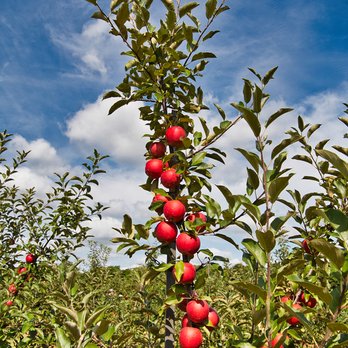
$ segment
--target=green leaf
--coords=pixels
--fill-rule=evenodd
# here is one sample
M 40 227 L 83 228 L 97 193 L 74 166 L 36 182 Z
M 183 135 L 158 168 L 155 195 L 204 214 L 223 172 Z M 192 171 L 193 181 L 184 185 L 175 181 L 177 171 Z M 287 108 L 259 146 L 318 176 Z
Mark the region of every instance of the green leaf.
M 279 177 L 273 180 L 269 185 L 268 193 L 269 193 L 271 203 L 275 203 L 277 200 L 280 194 L 287 186 L 291 177 L 294 175 L 292 174 L 288 175 L 290 176 L 283 177 Z
M 195 54 L 192 58 L 191 60 L 192 62 L 196 60 L 204 59 L 209 58 L 216 58 L 216 55 L 214 53 L 208 52 L 202 52 Z
M 220 32 L 219 30 L 214 30 L 216 31 L 211 31 L 206 35 L 204 36 L 202 41 L 204 42 L 205 41 L 211 38 L 216 35 L 216 34 Z
M 218 111 L 224 121 L 226 119 L 226 115 L 224 111 L 219 105 L 214 103 L 214 105 Z
M 328 289 L 303 280 L 296 275 L 290 275 L 286 277 L 289 281 L 294 282 L 302 286 L 308 290 L 308 291 L 317 296 L 324 302 L 329 306 L 332 300 L 332 297 L 329 292 Z
M 248 177 L 247 181 L 248 185 L 252 187 L 255 191 L 259 186 L 259 178 L 256 172 L 253 170 L 249 168 L 247 168 Z
M 181 7 L 180 6 L 179 13 L 179 17 L 181 18 L 185 15 L 190 12 L 200 4 L 196 2 L 191 2 L 186 4 Z
M 239 245 L 231 238 L 223 234 L 217 233 L 213 235 L 216 236 L 228 242 L 234 246 L 239 250 Z
M 278 118 L 286 113 L 293 111 L 293 109 L 291 108 L 282 108 L 280 109 L 269 117 L 266 122 L 265 126 L 266 128 L 273 122 Z
M 339 269 L 343 266 L 344 262 L 344 254 L 343 250 L 339 249 L 335 246 L 329 242 L 324 239 L 313 239 L 308 242 L 310 246 L 315 248 L 316 250 L 320 252 L 329 260 Z
M 336 332 L 343 332 L 348 333 L 348 325 L 343 323 L 335 322 L 331 322 L 327 324 L 327 326 L 331 331 Z
M 270 80 L 273 79 L 273 76 L 276 71 L 277 71 L 278 67 L 277 65 L 276 67 L 275 67 L 268 71 L 262 79 L 262 83 L 265 85 L 267 85 Z
M 162 2 L 168 10 L 173 11 L 175 11 L 175 8 L 173 0 L 161 0 Z
M 309 138 L 315 131 L 321 127 L 321 124 L 315 124 L 311 126 L 307 133 L 307 137 Z
M 94 331 L 97 336 L 103 335 L 104 334 L 108 331 L 110 323 L 110 321 L 104 319 L 100 321 L 100 322 Z
M 114 11 L 124 0 L 112 0 L 110 4 L 110 11 Z
M 261 125 L 258 118 L 253 112 L 253 111 L 237 103 L 231 103 L 232 106 L 242 113 L 242 115 L 249 125 L 250 128 L 253 132 L 256 137 L 260 136 L 261 129 Z
M 244 81 L 243 92 L 244 100 L 246 104 L 250 102 L 252 95 L 252 84 L 249 80 L 245 79 L 243 79 Z
M 216 11 L 217 4 L 217 0 L 207 0 L 205 5 L 206 7 L 206 18 L 209 19 L 213 16 L 215 11 Z
M 165 264 L 167 263 L 163 263 L 158 266 L 153 268 L 155 271 L 160 272 L 164 272 L 173 267 L 173 264 L 169 263 Z
M 331 208 L 326 211 L 326 215 L 332 226 L 340 233 L 348 232 L 348 216 L 341 211 L 336 209 Z
M 181 278 L 184 272 L 184 262 L 182 261 L 180 261 L 176 263 L 174 267 L 175 277 L 177 280 L 181 280 Z
M 236 281 L 232 281 L 231 284 L 232 285 L 238 288 L 242 288 L 257 295 L 257 296 L 265 302 L 266 300 L 266 291 L 257 285 L 247 282 Z
M 75 322 L 67 321 L 64 324 L 67 328 L 76 342 L 80 339 L 81 333 L 76 323 Z
M 204 159 L 206 156 L 206 152 L 199 152 L 195 154 L 192 159 L 191 165 L 194 166 L 200 165 L 204 160 Z
M 267 261 L 267 257 L 265 252 L 264 251 L 257 242 L 252 239 L 247 239 L 249 238 L 242 240 L 242 243 L 246 248 L 255 258 L 261 266 L 264 266 L 265 265 Z
M 317 149 L 316 152 L 317 154 L 325 159 L 331 163 L 343 176 L 347 181 L 348 179 L 348 163 L 340 158 L 340 157 L 333 152 L 326 150 L 321 150 Z
M 336 150 L 347 156 L 348 156 L 348 148 L 337 145 L 335 145 L 331 146 Z
M 254 112 L 258 113 L 261 112 L 262 107 L 261 102 L 262 104 L 263 93 L 261 89 L 256 84 L 255 89 L 253 95 L 253 108 Z
M 252 166 L 255 170 L 257 173 L 259 169 L 259 167 L 261 164 L 259 157 L 254 153 L 241 148 L 236 148 L 235 150 L 239 151 L 248 161 Z
M 262 248 L 268 253 L 272 251 L 276 244 L 275 237 L 272 231 L 270 230 L 263 232 L 259 230 L 256 230 L 256 236 Z
M 108 306 L 103 306 L 102 308 L 98 309 L 94 312 L 91 315 L 86 321 L 85 327 L 88 328 L 100 321 L 103 317 L 106 310 Z
M 271 154 L 271 158 L 273 159 L 282 151 L 287 147 L 292 144 L 303 138 L 302 136 L 298 134 L 286 139 L 282 140 L 278 145 L 274 147 Z
M 71 343 L 70 340 L 62 328 L 56 328 L 56 336 L 61 348 L 69 348 L 71 347 Z
M 115 112 L 115 111 L 123 106 L 128 104 L 129 102 L 129 100 L 127 99 L 121 99 L 119 100 L 113 104 L 109 110 L 108 115 L 110 115 Z
M 302 161 L 312 164 L 312 160 L 309 156 L 303 155 L 296 155 L 291 158 L 293 159 Z

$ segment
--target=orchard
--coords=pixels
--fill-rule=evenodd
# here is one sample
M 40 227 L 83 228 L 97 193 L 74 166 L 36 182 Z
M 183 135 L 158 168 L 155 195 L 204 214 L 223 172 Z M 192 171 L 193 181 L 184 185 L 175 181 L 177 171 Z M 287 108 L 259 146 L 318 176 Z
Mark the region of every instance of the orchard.
M 262 74 L 249 67 L 252 78 L 241 81 L 242 100 L 230 103 L 229 109 L 207 102 L 199 82 L 209 62 L 217 56 L 205 50 L 206 44 L 218 34 L 219 18 L 230 8 L 225 0 L 207 0 L 201 3 L 166 0 L 112 0 L 109 8 L 104 9 L 97 0 L 87 0 L 94 10 L 91 18 L 107 22 L 110 32 L 124 48 L 122 54 L 129 57 L 122 82 L 113 90 L 105 93 L 104 98 L 114 100 L 108 115 L 132 102 L 142 102 L 138 121 L 145 123 L 147 143 L 142 154 L 144 182 L 139 183 L 148 196 L 149 219 L 140 223 L 125 212 L 122 225 L 114 228 L 118 234 L 112 241 L 120 252 L 129 256 L 144 255 L 145 265 L 126 270 L 106 265 L 110 250 L 90 243 L 89 270 L 80 267 L 81 260 L 72 262 L 74 251 L 90 240 L 88 223 L 93 217 L 101 217 L 106 207 L 94 200 L 91 193 L 98 182 L 95 177 L 104 172 L 99 163 L 106 158 L 96 150 L 83 165 L 82 175 L 56 174 L 56 184 L 44 199 L 38 198 L 34 188 L 23 191 L 11 184 L 12 178 L 29 153 L 21 152 L 12 161 L 2 158 L 0 189 L 1 199 L 1 306 L 0 347 L 153 347 L 176 348 L 348 347 L 348 175 L 347 148 L 340 145 L 328 145 L 328 140 L 313 140 L 321 124 L 308 124 L 303 116 L 291 117 L 293 109 L 284 106 L 267 114 L 270 97 L 268 89 L 276 75 L 277 66 Z M 243 157 L 245 165 L 245 191 L 236 193 L 224 185 L 214 183 L 214 171 L 232 156 Z M 223 151 L 218 144 L 237 128 L 249 130 L 254 140 L 245 147 Z M 208 237 L 210 241 L 223 241 L 227 248 L 234 248 L 242 253 L 242 263 L 230 266 L 227 259 L 213 253 L 214 247 L 202 248 Z M 280 123 L 290 124 L 282 140 L 273 141 L 274 128 Z M 0 154 L 4 154 L 12 135 L 2 131 L 0 139 Z M 159 22 L 151 18 L 155 6 L 161 6 L 163 13 Z M 298 173 L 291 166 L 297 161 L 312 174 Z M 342 126 L 348 127 L 348 108 L 337 121 Z M 216 125 L 206 118 L 207 109 L 220 118 Z M 315 190 L 308 192 L 302 187 L 306 179 Z M 234 231 L 244 232 L 241 244 L 236 240 Z

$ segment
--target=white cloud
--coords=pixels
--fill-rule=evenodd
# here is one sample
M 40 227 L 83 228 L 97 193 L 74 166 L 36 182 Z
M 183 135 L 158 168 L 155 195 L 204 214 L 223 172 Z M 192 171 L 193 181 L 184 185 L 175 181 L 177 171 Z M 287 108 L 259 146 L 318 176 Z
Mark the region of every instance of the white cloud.
M 67 123 L 67 129 L 66 134 L 74 146 L 75 146 L 82 152 L 86 150 L 86 145 L 97 148 L 100 152 L 111 155 L 112 159 L 125 166 L 143 161 L 143 155 L 145 152 L 145 145 L 146 141 L 142 137 L 146 130 L 145 125 L 139 118 L 139 113 L 138 108 L 144 104 L 136 102 L 123 107 L 111 115 L 107 116 L 109 108 L 116 100 L 104 100 L 99 99 L 94 103 L 88 104 L 75 114 Z

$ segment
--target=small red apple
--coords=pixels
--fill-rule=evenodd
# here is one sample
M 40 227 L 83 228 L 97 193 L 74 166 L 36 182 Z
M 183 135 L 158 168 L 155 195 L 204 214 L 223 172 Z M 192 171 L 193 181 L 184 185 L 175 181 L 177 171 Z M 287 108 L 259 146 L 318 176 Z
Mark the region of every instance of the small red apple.
M 26 259 L 25 259 L 27 263 L 34 263 L 36 261 L 36 257 L 35 255 L 30 253 L 31 254 L 27 254 L 26 256 Z
M 184 268 L 183 273 L 180 279 L 177 278 L 176 273 L 176 264 L 173 268 L 173 276 L 175 280 L 179 283 L 184 284 L 192 283 L 194 281 L 196 274 L 196 270 L 194 265 L 188 262 L 184 262 Z
M 285 303 L 289 301 L 290 300 L 292 299 L 288 296 L 284 296 L 282 297 L 281 297 L 280 301 L 283 303 Z
M 289 318 L 288 317 L 287 322 L 292 326 L 294 326 L 300 323 L 300 321 L 297 317 L 294 316 Z M 300 304 L 296 303 L 292 305 L 293 309 L 298 310 L 299 310 L 303 307 Z
M 149 150 L 149 151 L 152 157 L 157 158 L 163 157 L 165 155 L 166 149 L 166 145 L 162 142 L 154 142 L 150 145 Z
M 25 267 L 20 267 L 17 272 L 19 273 L 17 274 L 22 274 L 27 272 L 29 270 Z
M 199 348 L 201 345 L 203 341 L 203 336 L 201 332 L 198 328 L 190 327 L 185 327 L 183 328 L 182 328 L 179 335 L 179 339 L 180 347 L 183 348 Z
M 167 220 L 174 222 L 178 222 L 182 221 L 186 212 L 186 210 L 185 206 L 181 201 L 177 200 L 172 200 L 170 201 L 165 203 L 163 209 L 164 214 Z
M 191 256 L 193 255 L 199 250 L 200 246 L 200 241 L 199 237 L 192 236 L 187 233 L 183 232 L 181 233 L 180 233 L 177 239 L 176 244 L 178 251 L 182 253 L 183 255 L 187 255 Z
M 210 306 L 209 310 L 208 319 L 209 324 L 208 329 L 211 330 L 215 329 L 218 325 L 220 320 L 219 316 L 216 311 L 212 308 Z
M 193 322 L 194 323 L 201 323 L 207 321 L 209 314 L 209 308 L 210 308 L 208 304 L 205 300 L 200 300 L 196 299 L 198 300 L 192 300 L 187 304 L 186 309 L 189 320 Z
M 311 296 L 306 301 L 305 294 L 306 293 L 302 292 L 299 300 L 301 300 L 299 301 L 308 307 L 313 308 L 314 308 L 317 302 L 315 298 Z
M 181 324 L 182 324 L 182 328 L 187 327 L 191 327 L 192 325 L 191 321 L 188 318 L 187 314 L 185 314 L 182 319 Z
M 152 179 L 159 179 L 163 171 L 163 164 L 162 160 L 158 159 L 151 159 L 147 161 L 145 167 L 145 173 Z
M 206 215 L 205 215 L 201 212 L 196 212 L 198 213 L 193 213 L 187 216 L 186 220 L 191 222 L 192 223 L 198 218 L 205 222 L 207 221 Z M 204 231 L 205 228 L 205 224 L 203 224 L 201 225 L 196 227 L 196 229 L 199 233 L 200 232 Z
M 165 134 L 166 140 L 169 146 L 178 147 L 182 146 L 182 141 L 187 135 L 185 129 L 180 126 L 172 126 L 167 129 Z
M 281 334 L 283 333 L 278 333 L 275 337 L 271 342 L 271 347 L 275 347 L 277 344 L 281 339 L 283 335 Z M 269 346 L 265 345 L 263 346 L 262 347 L 262 348 L 266 348 Z M 284 348 L 283 344 L 282 346 L 281 344 L 279 348 Z
M 152 202 L 153 203 L 158 202 L 162 202 L 162 205 L 155 210 L 159 215 L 163 214 L 163 207 L 164 203 L 168 202 L 170 199 L 162 195 L 158 194 L 156 194 L 153 199 Z
M 13 295 L 15 295 L 19 292 L 18 291 L 15 285 L 15 284 L 11 283 L 13 284 L 10 284 L 8 288 L 8 292 Z
M 306 253 L 310 254 L 312 253 L 310 249 L 308 244 L 308 240 L 304 239 L 301 243 L 302 247 Z
M 171 189 L 176 188 L 180 183 L 181 178 L 179 174 L 177 173 L 175 169 L 171 168 L 163 172 L 160 177 L 161 183 L 164 187 Z
M 162 221 L 156 226 L 155 231 L 155 235 L 158 240 L 159 241 L 163 243 L 170 243 L 175 241 L 176 240 L 177 232 L 177 227 L 174 223 L 166 221 Z
M 5 305 L 9 307 L 13 305 L 15 303 L 11 300 L 9 300 L 5 302 Z

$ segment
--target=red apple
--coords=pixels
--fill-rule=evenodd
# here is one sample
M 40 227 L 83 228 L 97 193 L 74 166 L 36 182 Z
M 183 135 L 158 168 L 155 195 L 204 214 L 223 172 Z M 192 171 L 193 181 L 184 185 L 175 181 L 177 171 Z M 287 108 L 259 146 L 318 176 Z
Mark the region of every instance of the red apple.
M 299 301 L 308 307 L 312 308 L 315 307 L 315 306 L 317 302 L 315 298 L 311 296 L 306 301 L 305 294 L 306 293 L 302 292 L 299 300 L 301 300 Z
M 163 164 L 162 160 L 158 159 L 151 159 L 147 161 L 145 167 L 145 173 L 152 179 L 159 179 L 163 171 Z
M 158 194 L 156 194 L 153 199 L 152 202 L 152 203 L 160 201 L 161 202 L 163 202 L 163 204 L 159 207 L 156 209 L 156 211 L 159 215 L 163 214 L 163 207 L 164 203 L 165 203 L 169 201 L 170 199 L 162 195 Z
M 11 283 L 13 284 L 10 284 L 8 288 L 8 292 L 13 295 L 16 295 L 18 291 L 15 285 L 16 284 Z
M 302 246 L 302 247 L 306 253 L 311 254 L 311 251 L 308 244 L 308 240 L 304 239 L 301 244 Z
M 163 157 L 165 155 L 166 149 L 166 145 L 162 142 L 154 142 L 150 145 L 149 150 L 149 151 L 152 157 L 157 158 Z
M 173 276 L 175 280 L 179 283 L 184 284 L 192 283 L 194 281 L 196 274 L 196 270 L 194 265 L 188 262 L 184 262 L 184 270 L 182 275 L 180 279 L 177 278 L 176 273 L 176 264 L 173 268 Z
M 283 333 L 278 333 L 275 337 L 271 342 L 271 347 L 275 347 L 277 344 L 281 339 L 283 335 L 281 334 Z M 265 345 L 263 346 L 262 347 L 262 348 L 266 348 L 269 346 Z M 281 344 L 279 348 L 284 348 L 283 344 L 282 346 Z
M 281 297 L 280 301 L 283 303 L 285 303 L 289 301 L 290 300 L 292 299 L 288 296 L 284 296 L 282 297 Z
M 176 170 L 172 168 L 167 170 L 162 173 L 160 178 L 161 182 L 162 185 L 167 188 L 172 189 L 176 187 L 180 184 L 181 177 L 180 176 L 176 171 Z
M 213 330 L 214 329 L 218 326 L 220 319 L 217 313 L 214 309 L 210 307 L 209 309 L 208 320 L 210 325 L 208 327 L 209 330 Z
M 209 314 L 209 308 L 210 308 L 208 304 L 205 300 L 192 300 L 187 304 L 186 309 L 189 320 L 193 322 L 194 323 L 201 323 L 207 321 Z
M 9 300 L 5 302 L 5 305 L 9 307 L 13 305 L 15 303 L 11 300 Z
M 187 314 L 186 313 L 182 319 L 181 324 L 182 324 L 182 328 L 187 327 L 191 327 L 192 325 L 191 321 L 188 318 Z
M 17 272 L 19 273 L 17 274 L 22 274 L 27 272 L 29 270 L 25 267 L 20 267 Z
M 183 348 L 199 348 L 201 345 L 203 341 L 203 336 L 201 332 L 198 328 L 190 327 L 185 327 L 183 328 L 182 328 L 179 335 L 179 339 L 180 347 Z
M 156 226 L 155 231 L 155 235 L 158 240 L 159 241 L 163 243 L 170 243 L 175 241 L 176 240 L 177 232 L 177 227 L 174 223 L 166 221 L 162 221 Z
M 170 201 L 165 203 L 163 210 L 165 216 L 167 220 L 174 222 L 179 222 L 183 219 L 186 212 L 186 210 L 185 206 L 181 201 L 177 200 L 172 200 Z
M 182 253 L 183 255 L 187 255 L 191 256 L 197 252 L 199 250 L 200 246 L 200 241 L 199 237 L 192 236 L 187 233 L 183 232 L 184 233 L 180 233 L 177 239 L 176 244 L 178 251 Z
M 287 319 L 287 321 L 291 326 L 294 326 L 300 323 L 300 321 L 297 317 L 294 316 Z M 293 309 L 298 310 L 302 308 L 302 306 L 300 304 L 296 303 L 292 305 Z
M 25 259 L 27 263 L 34 263 L 36 261 L 36 257 L 35 255 L 30 253 L 31 254 L 27 254 L 26 256 L 26 259 Z
M 205 216 L 202 212 L 199 212 L 188 215 L 188 216 L 186 220 L 191 222 L 191 223 L 195 221 L 198 218 L 205 222 L 207 221 L 206 214 Z M 196 227 L 196 229 L 199 233 L 200 232 L 204 231 L 205 227 L 205 224 L 203 224 L 201 225 Z
M 165 134 L 166 140 L 169 146 L 178 147 L 182 146 L 182 141 L 187 135 L 185 129 L 180 126 L 172 126 L 167 129 Z

